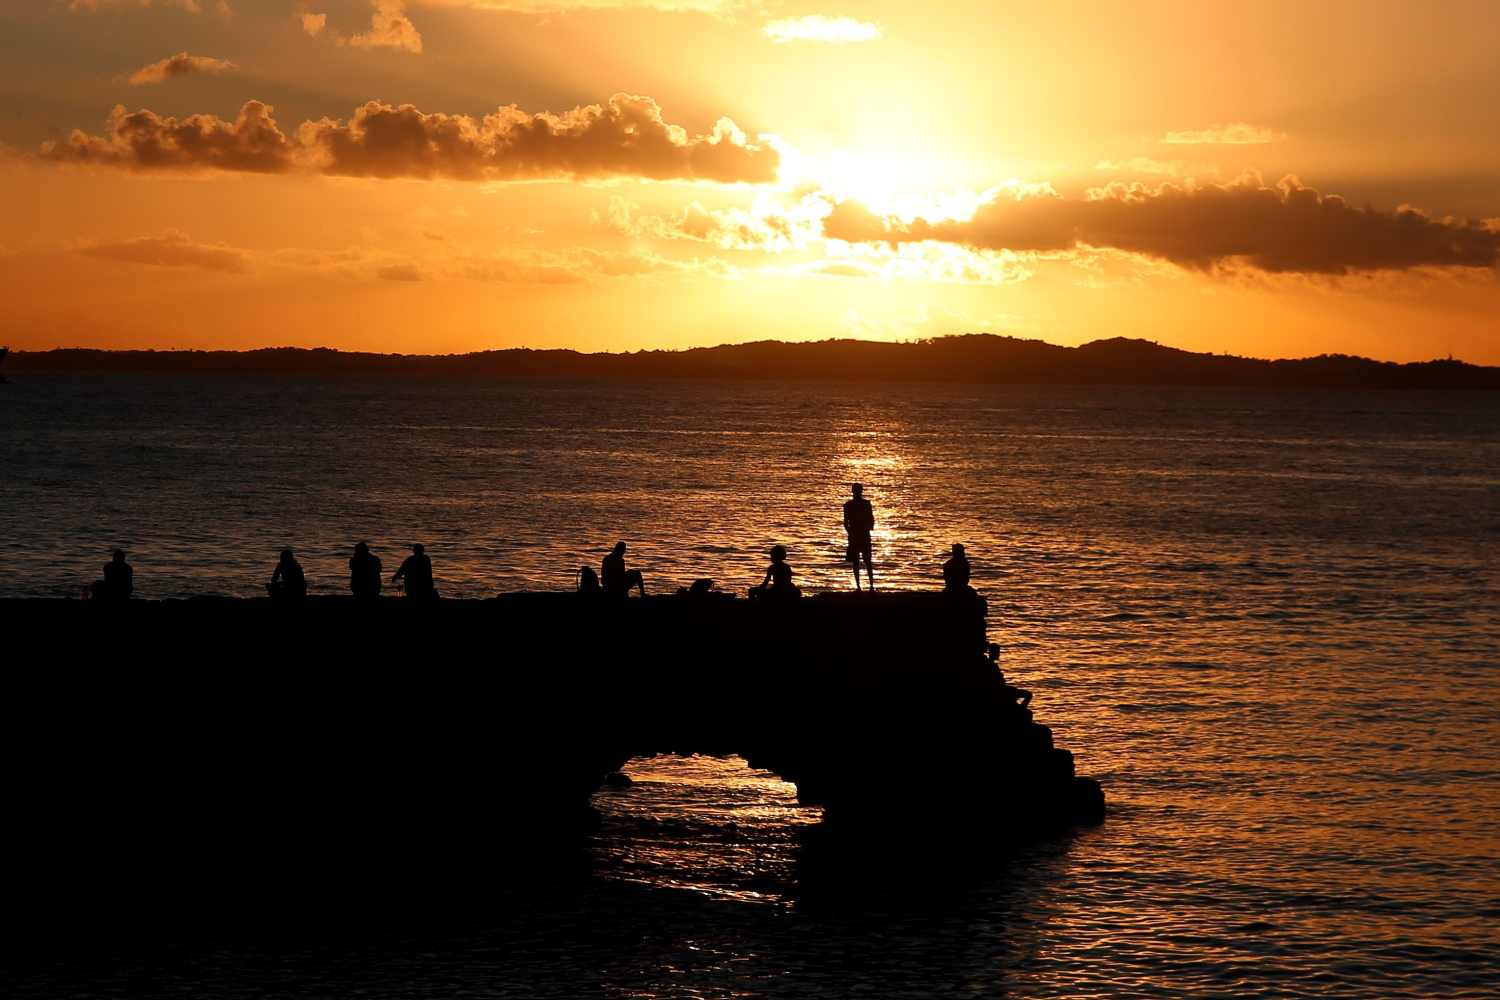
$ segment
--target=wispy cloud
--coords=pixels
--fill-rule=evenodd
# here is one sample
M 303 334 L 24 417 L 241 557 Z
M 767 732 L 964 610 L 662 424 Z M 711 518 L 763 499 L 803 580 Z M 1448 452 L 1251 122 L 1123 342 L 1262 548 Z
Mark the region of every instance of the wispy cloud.
M 847 17 L 832 17 L 820 15 L 808 15 L 777 20 L 766 24 L 763 29 L 765 35 L 778 44 L 797 42 L 813 42 L 829 44 L 844 44 L 873 41 L 881 38 L 881 30 L 876 24 Z
M 1269 128 L 1242 122 L 1222 124 L 1216 124 L 1204 129 L 1167 132 L 1161 141 L 1165 144 L 1182 145 L 1257 145 L 1286 141 L 1287 135 Z
M 211 57 L 191 55 L 184 51 L 143 67 L 131 74 L 127 81 L 134 87 L 161 83 L 172 78 L 194 74 L 218 75 L 233 71 L 238 68 L 233 62 Z
M 349 37 L 346 44 L 359 48 L 390 48 L 417 54 L 423 51 L 423 38 L 408 16 L 404 0 L 372 0 L 373 13 L 370 28 L 366 31 Z
M 305 33 L 312 37 L 319 37 L 326 27 L 328 18 L 326 13 L 315 13 L 307 11 L 300 11 L 295 14 Z
M 213 0 L 207 5 L 203 0 L 68 0 L 69 9 L 76 12 L 81 11 L 93 12 L 104 9 L 137 7 L 142 8 L 157 6 L 180 9 L 193 14 L 202 13 L 208 5 L 223 16 L 231 16 L 232 8 L 228 0 Z
M 141 237 L 125 241 L 92 243 L 78 247 L 76 251 L 86 256 L 134 264 L 164 267 L 189 267 L 221 272 L 240 273 L 248 270 L 249 252 L 228 245 L 199 243 L 181 231 L 169 229 L 157 236 Z

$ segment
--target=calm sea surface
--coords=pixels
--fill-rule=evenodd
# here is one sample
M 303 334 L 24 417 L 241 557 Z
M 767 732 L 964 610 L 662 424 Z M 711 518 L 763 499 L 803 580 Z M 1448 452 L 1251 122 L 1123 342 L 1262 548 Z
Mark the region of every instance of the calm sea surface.
M 115 545 L 129 548 L 141 597 L 260 593 L 282 545 L 295 546 L 314 591 L 340 592 L 352 543 L 367 539 L 392 572 L 409 542 L 425 542 L 446 596 L 567 587 L 618 538 L 656 591 L 710 575 L 726 590 L 758 583 L 770 544 L 784 543 L 804 590 L 847 587 L 839 509 L 850 481 L 864 481 L 877 510 L 877 582 L 895 588 L 933 587 L 948 544 L 967 544 L 1010 678 L 1037 693 L 1033 707 L 1111 797 L 1107 823 L 1065 839 L 959 862 L 899 850 L 827 887 L 809 853 L 818 811 L 796 806 L 793 789 L 736 761 L 668 759 L 632 763 L 635 786 L 595 796 L 606 820 L 585 867 L 544 898 L 496 899 L 493 914 L 452 933 L 282 949 L 230 944 L 96 968 L 58 967 L 47 985 L 78 995 L 458 997 L 1250 996 L 1489 997 L 1500 995 L 1500 424 L 1500 395 L 714 383 L 608 384 L 422 380 L 23 378 L 0 389 L 0 596 L 78 595 Z M 12 618 L 4 628 L 13 648 L 25 626 Z

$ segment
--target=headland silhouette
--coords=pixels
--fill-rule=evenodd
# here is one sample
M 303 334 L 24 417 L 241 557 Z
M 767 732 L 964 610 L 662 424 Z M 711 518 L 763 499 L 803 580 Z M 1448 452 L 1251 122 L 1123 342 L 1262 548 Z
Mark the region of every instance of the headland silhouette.
M 800 343 L 767 341 L 674 351 L 646 351 L 619 354 L 521 348 L 450 355 L 395 355 L 300 348 L 218 351 L 60 349 L 12 353 L 12 374 L 31 372 L 308 374 L 329 376 L 395 374 L 516 378 L 660 379 L 697 378 L 1033 384 L 1146 385 L 1320 389 L 1500 389 L 1500 368 L 1451 360 L 1399 363 L 1342 355 L 1276 360 L 1190 352 L 1138 339 L 1110 338 L 1068 348 L 1037 340 L 985 334 L 967 334 L 903 343 L 843 339 Z

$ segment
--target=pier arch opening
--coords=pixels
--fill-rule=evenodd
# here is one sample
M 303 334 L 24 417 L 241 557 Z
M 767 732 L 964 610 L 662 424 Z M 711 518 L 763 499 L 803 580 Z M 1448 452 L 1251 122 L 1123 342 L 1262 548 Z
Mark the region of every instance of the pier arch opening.
M 620 772 L 629 782 L 616 778 L 595 791 L 592 802 L 600 817 L 600 835 L 594 840 L 596 857 L 606 873 L 630 881 L 687 889 L 725 898 L 764 900 L 777 897 L 792 883 L 801 834 L 824 818 L 822 807 L 799 804 L 796 786 L 768 771 L 753 768 L 741 756 L 661 755 L 630 758 Z

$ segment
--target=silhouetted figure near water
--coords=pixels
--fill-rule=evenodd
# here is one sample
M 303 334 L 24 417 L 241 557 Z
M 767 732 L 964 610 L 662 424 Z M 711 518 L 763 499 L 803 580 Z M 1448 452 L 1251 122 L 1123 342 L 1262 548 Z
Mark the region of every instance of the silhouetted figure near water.
M 350 588 L 355 598 L 371 598 L 378 597 L 382 588 L 382 567 L 381 560 L 370 552 L 368 546 L 364 541 L 356 544 L 354 554 L 349 562 L 350 572 Z
M 872 544 L 871 533 L 875 523 L 872 505 L 863 495 L 863 484 L 855 483 L 852 487 L 852 499 L 845 503 L 843 509 L 843 520 L 848 539 L 846 558 L 852 565 L 856 590 L 860 590 L 859 575 L 860 558 L 863 558 L 870 590 L 874 592 Z
M 988 658 L 998 677 L 1002 692 L 1008 703 L 1016 704 L 1029 718 L 1030 714 L 1028 707 L 1033 697 L 1032 693 L 1028 690 L 1012 686 L 1007 682 L 1004 674 L 999 665 L 1000 645 L 991 643 L 987 647 Z
M 781 601 L 798 599 L 801 595 L 800 589 L 792 583 L 793 572 L 786 561 L 787 551 L 785 547 L 778 544 L 770 550 L 771 564 L 768 568 L 762 583 L 749 589 L 749 597 L 754 600 Z
M 103 578 L 90 586 L 91 598 L 111 601 L 122 601 L 130 599 L 133 592 L 133 569 L 126 561 L 126 553 L 122 550 L 117 549 L 113 551 L 111 561 L 103 566 Z
M 405 580 L 405 596 L 416 599 L 434 599 L 438 596 L 433 579 L 431 561 L 425 554 L 424 544 L 412 544 L 412 555 L 405 559 L 392 578 L 392 584 Z
M 616 543 L 611 553 L 602 559 L 601 576 L 602 589 L 606 595 L 626 597 L 632 587 L 638 588 L 642 597 L 646 597 L 642 574 L 637 570 L 626 570 L 624 556 L 627 549 L 625 542 L 621 541 Z
M 300 600 L 306 596 L 307 587 L 303 570 L 299 562 L 295 559 L 293 550 L 289 548 L 281 551 L 278 562 L 267 588 L 270 598 L 282 600 Z
M 966 556 L 964 546 L 958 543 L 954 543 L 951 550 L 951 557 L 943 564 L 944 592 L 959 594 L 974 593 L 970 585 L 971 574 L 971 566 Z

